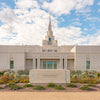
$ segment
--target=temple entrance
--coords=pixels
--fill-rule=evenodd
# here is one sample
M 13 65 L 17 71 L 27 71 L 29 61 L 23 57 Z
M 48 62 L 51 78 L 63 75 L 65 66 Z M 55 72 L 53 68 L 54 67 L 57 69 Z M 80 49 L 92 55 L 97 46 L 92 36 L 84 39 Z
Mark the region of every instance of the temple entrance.
M 57 69 L 58 63 L 58 61 L 56 60 L 41 60 L 41 69 Z

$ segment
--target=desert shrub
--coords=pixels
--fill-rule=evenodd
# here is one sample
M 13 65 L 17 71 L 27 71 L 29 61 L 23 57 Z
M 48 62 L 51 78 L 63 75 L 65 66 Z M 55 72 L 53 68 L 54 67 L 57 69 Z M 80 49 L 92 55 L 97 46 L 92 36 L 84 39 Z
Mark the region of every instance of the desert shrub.
M 0 77 L 5 74 L 3 73 L 6 71 L 0 71 Z
M 19 70 L 17 73 L 17 74 L 22 75 L 24 74 L 23 70 Z
M 77 85 L 70 83 L 66 85 L 68 86 L 66 87 L 77 87 Z
M 60 90 L 65 90 L 65 88 L 60 85 L 56 86 L 55 85 L 55 89 Z
M 12 80 L 8 81 L 8 83 L 18 83 L 20 81 L 16 80 Z
M 38 86 L 40 85 L 36 86 L 33 88 L 36 90 L 44 90 L 46 89 L 42 86 Z
M 95 87 L 97 86 L 93 84 L 89 84 L 86 86 L 91 87 Z
M 90 83 L 95 84 L 100 83 L 100 73 L 95 71 L 82 71 L 84 72 L 80 71 L 74 71 L 76 70 L 72 71 L 71 72 L 71 76 L 70 74 L 71 78 L 71 82 L 74 83 Z
M 6 83 L 7 82 L 12 79 L 8 76 L 4 75 L 0 77 L 0 81 L 2 81 Z
M 29 70 L 24 70 L 24 74 L 26 75 L 29 75 Z
M 0 84 L 4 84 L 5 82 L 1 80 L 0 79 Z
M 96 73 L 96 76 L 99 77 L 100 77 L 100 73 Z
M 31 84 L 26 84 L 22 87 L 33 87 L 33 85 Z
M 49 83 L 48 85 L 47 83 L 47 87 L 53 87 L 57 86 L 53 83 Z
M 29 70 L 19 70 L 17 73 L 17 74 L 22 75 L 29 75 Z
M 8 88 L 11 90 L 15 90 L 22 89 L 22 87 L 17 85 L 13 85 Z
M 79 79 L 77 78 L 71 78 L 71 82 L 74 83 L 78 83 L 79 81 Z
M 9 87 L 16 84 L 13 83 L 9 83 L 4 86 Z
M 22 87 L 17 85 L 13 83 L 9 83 L 9 84 L 5 86 L 8 86 L 10 90 L 15 90 L 22 89 Z
M 81 89 L 84 90 L 92 90 L 92 88 L 91 88 L 86 85 L 83 86 L 79 88 Z
M 24 79 L 22 80 L 18 81 L 21 83 L 29 83 L 29 79 Z
M 5 85 L 5 87 L 9 87 L 10 90 L 15 90 L 22 89 L 22 87 L 17 85 L 13 83 L 9 83 Z
M 0 89 L 5 89 L 2 87 L 0 87 Z

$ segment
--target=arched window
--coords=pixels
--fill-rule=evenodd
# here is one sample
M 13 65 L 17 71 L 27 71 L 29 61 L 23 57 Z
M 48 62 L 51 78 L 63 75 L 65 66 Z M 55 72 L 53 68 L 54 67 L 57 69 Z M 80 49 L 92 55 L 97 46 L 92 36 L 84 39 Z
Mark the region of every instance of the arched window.
M 51 38 L 49 38 L 49 45 L 51 45 Z

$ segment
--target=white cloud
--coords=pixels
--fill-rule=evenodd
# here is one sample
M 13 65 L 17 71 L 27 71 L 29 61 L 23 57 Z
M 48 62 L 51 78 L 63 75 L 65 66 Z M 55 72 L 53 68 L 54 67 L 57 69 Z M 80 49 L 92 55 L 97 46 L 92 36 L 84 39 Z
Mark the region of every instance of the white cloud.
M 0 11 L 0 20 L 2 20 L 2 22 L 7 23 L 12 23 L 16 21 L 17 19 L 17 17 L 12 9 L 8 8 L 4 8 L 4 9 Z
M 33 8 L 39 8 L 39 6 L 36 0 L 15 0 L 16 7 L 20 9 L 24 9 Z
M 28 0 L 26 4 L 26 2 L 22 3 L 25 0 L 20 0 L 16 1 L 16 7 L 17 9 L 4 8 L 1 12 L 0 10 L 0 20 L 6 24 L 1 25 L 0 28 L 0 44 L 19 44 L 36 45 L 41 45 L 42 43 L 42 41 L 45 37 L 47 31 L 48 25 L 48 17 L 49 17 L 48 13 L 44 10 L 40 9 L 39 6 L 32 6 L 33 5 L 32 0 Z M 82 35 L 82 32 L 80 27 L 76 27 L 72 26 L 64 27 L 59 28 L 58 25 L 57 17 L 52 16 L 52 23 L 54 35 L 56 39 L 57 39 L 59 43 L 57 44 L 62 45 L 80 44 L 87 43 L 85 44 L 89 43 L 89 44 L 93 43 L 94 40 L 95 39 L 97 39 L 96 43 L 99 44 L 100 44 L 99 37 L 100 39 L 99 33 L 98 35 L 94 35 L 94 39 L 93 38 L 93 36 L 89 35 L 86 36 Z M 67 13 L 65 12 L 66 10 L 69 14 L 70 12 L 70 10 L 76 7 L 76 1 L 71 0 L 67 2 L 71 2 L 68 4 L 72 7 L 66 8 L 66 4 L 63 5 L 64 7 L 55 6 L 55 3 L 51 5 L 53 5 L 54 5 L 53 10 L 55 10 L 54 12 L 56 13 L 60 12 L 60 14 Z M 92 0 L 89 3 L 89 0 L 88 0 L 88 5 L 92 5 Z M 60 5 L 59 3 L 63 4 L 61 1 L 63 0 L 59 1 L 61 2 L 58 1 L 58 5 Z M 82 0 L 77 0 L 77 2 L 81 1 Z M 84 6 L 87 5 L 87 3 L 85 3 Z M 57 7 L 58 11 L 56 9 L 55 7 Z M 65 3 L 66 0 L 64 0 L 64 3 Z M 30 8 L 30 11 L 27 9 Z M 76 9 L 80 8 L 82 7 L 79 7 Z M 64 11 L 61 10 L 64 9 Z M 52 2 L 53 3 L 55 0 Z M 85 0 L 83 1 L 86 2 Z M 75 19 L 78 20 L 80 19 Z M 27 24 L 30 23 L 32 24 Z M 38 3 L 36 4 L 38 5 Z M 48 4 L 50 5 L 52 4 Z M 32 2 L 32 5 L 31 4 Z M 74 4 L 71 4 L 72 3 Z
M 83 10 L 86 6 L 90 6 L 93 5 L 94 0 L 54 0 L 51 2 L 44 1 L 43 5 L 41 6 L 45 9 L 47 9 L 54 14 L 58 15 L 65 14 L 70 14 L 70 11 L 75 9 L 78 10 L 82 9 Z

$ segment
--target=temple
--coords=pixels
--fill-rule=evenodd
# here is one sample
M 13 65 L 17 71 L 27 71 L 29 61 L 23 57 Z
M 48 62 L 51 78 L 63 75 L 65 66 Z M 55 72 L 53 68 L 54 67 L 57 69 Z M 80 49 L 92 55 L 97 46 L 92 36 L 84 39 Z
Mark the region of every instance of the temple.
M 92 46 L 87 45 L 83 46 L 79 45 L 80 46 L 68 45 L 64 45 L 58 46 L 57 41 L 56 39 L 55 41 L 54 35 L 52 29 L 51 21 L 51 17 L 49 15 L 49 23 L 47 33 L 45 39 L 42 43 L 42 46 L 36 45 L 22 45 L 24 46 L 18 45 L 0 45 L 0 70 L 6 70 L 10 69 L 15 71 L 19 70 L 23 70 L 28 69 L 26 70 L 37 69 L 57 69 L 74 70 L 93 70 L 100 71 L 100 46 L 96 46 L 90 45 Z

